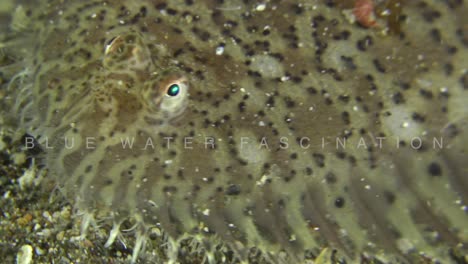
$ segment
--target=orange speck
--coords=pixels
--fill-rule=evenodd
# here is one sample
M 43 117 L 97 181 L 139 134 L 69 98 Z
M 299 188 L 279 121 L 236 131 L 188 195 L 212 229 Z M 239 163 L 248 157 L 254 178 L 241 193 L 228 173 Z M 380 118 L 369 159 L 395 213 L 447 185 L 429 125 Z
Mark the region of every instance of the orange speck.
M 18 225 L 25 226 L 29 224 L 32 220 L 33 216 L 30 214 L 28 213 L 26 214 L 20 218 L 19 218 L 16 220 Z
M 377 23 L 374 12 L 374 4 L 372 0 L 356 0 L 355 5 L 353 11 L 353 13 L 359 23 L 360 24 L 365 27 L 371 27 L 376 26 Z

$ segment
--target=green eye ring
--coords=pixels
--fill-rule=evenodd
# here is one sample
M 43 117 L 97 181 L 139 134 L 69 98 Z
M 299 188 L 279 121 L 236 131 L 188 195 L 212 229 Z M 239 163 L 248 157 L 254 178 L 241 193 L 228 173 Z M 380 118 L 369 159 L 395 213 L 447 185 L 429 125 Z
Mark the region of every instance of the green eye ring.
M 171 97 L 177 96 L 180 92 L 181 89 L 179 85 L 177 84 L 171 84 L 167 90 L 166 94 Z

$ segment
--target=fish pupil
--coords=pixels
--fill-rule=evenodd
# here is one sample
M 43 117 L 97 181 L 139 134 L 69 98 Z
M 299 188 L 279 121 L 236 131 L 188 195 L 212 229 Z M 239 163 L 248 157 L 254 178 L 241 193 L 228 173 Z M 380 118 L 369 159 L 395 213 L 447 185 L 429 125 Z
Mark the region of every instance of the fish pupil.
M 179 85 L 175 84 L 172 84 L 167 91 L 167 95 L 171 96 L 175 96 L 179 94 L 180 90 L 180 89 Z

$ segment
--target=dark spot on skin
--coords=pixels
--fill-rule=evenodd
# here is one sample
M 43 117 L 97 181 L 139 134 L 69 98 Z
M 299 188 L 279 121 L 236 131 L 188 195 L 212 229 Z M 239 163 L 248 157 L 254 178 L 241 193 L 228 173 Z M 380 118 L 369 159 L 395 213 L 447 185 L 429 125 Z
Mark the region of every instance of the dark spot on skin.
M 279 131 L 278 133 L 277 129 L 272 129 L 272 133 L 276 136 L 279 135 Z M 271 126 L 271 125 L 270 124 L 270 126 Z
M 254 25 L 255 26 L 248 26 L 247 28 L 247 32 L 252 33 L 256 33 L 258 31 L 258 27 Z
M 85 173 L 87 173 L 91 172 L 91 171 L 93 167 L 92 165 L 88 165 L 85 169 Z
M 419 93 L 420 93 L 421 96 L 427 99 L 432 99 L 433 97 L 433 96 L 432 92 L 424 89 L 420 89 Z
M 308 175 L 312 175 L 313 173 L 313 172 L 312 168 L 308 167 L 306 167 L 305 171 L 307 176 Z
M 425 121 L 425 117 L 418 113 L 414 112 L 412 115 L 412 119 L 417 122 L 419 123 L 423 123 Z
M 374 59 L 373 62 L 375 67 L 380 73 L 384 73 L 386 72 L 386 68 L 385 67 L 378 59 Z
M 303 9 L 302 5 L 296 4 L 294 4 L 290 7 L 292 7 L 292 11 L 297 15 L 298 15 L 302 14 L 304 10 Z
M 454 124 L 449 124 L 444 130 L 444 134 L 446 134 L 449 138 L 453 138 L 459 134 L 460 132 L 456 125 Z
M 184 174 L 182 169 L 179 169 L 177 172 L 177 174 L 178 178 L 183 180 L 184 178 Z
M 366 36 L 362 39 L 358 40 L 357 44 L 357 48 L 361 51 L 366 51 L 369 47 L 373 45 L 373 41 L 371 37 L 370 36 Z
M 350 99 L 350 96 L 348 95 L 339 95 L 338 98 L 338 100 L 344 103 L 348 103 Z
M 339 74 L 337 70 L 332 68 L 328 68 L 326 71 L 328 74 L 332 75 L 333 78 L 337 81 L 343 81 L 343 77 Z
M 463 0 L 446 0 L 442 1 L 445 2 L 445 3 L 449 8 L 454 9 L 461 7 L 463 4 Z
M 352 57 L 350 57 L 342 55 L 341 57 L 340 57 L 344 64 L 346 68 L 348 68 L 350 70 L 356 70 L 357 68 L 356 64 L 354 62 Z
M 346 157 L 346 153 L 342 152 L 343 151 L 338 151 L 337 153 L 336 151 L 336 156 L 340 159 L 345 159 Z
M 454 55 L 456 54 L 458 50 L 457 47 L 449 45 L 449 46 L 446 47 L 446 50 L 449 55 Z
M 468 88 L 468 72 L 467 72 L 463 74 L 460 79 L 460 82 L 463 88 L 463 89 L 467 90 Z
M 441 43 L 442 41 L 441 33 L 440 32 L 437 28 L 432 28 L 434 29 L 431 29 L 430 33 L 429 33 L 432 39 L 437 43 Z
M 192 30 L 193 33 L 200 39 L 205 42 L 209 40 L 210 39 L 211 35 L 210 33 L 204 30 L 200 29 L 196 27 L 193 27 Z
M 295 84 L 298 84 L 302 82 L 302 78 L 298 76 L 292 76 L 291 79 Z
M 422 15 L 425 21 L 431 23 L 435 21 L 437 19 L 441 17 L 441 13 L 437 10 L 429 10 L 427 9 L 422 12 Z
M 342 208 L 345 204 L 345 199 L 343 197 L 339 197 L 335 199 L 335 206 L 338 208 Z
M 238 162 L 243 166 L 247 166 L 248 164 L 248 162 L 244 160 L 240 159 L 238 159 Z
M 340 34 L 340 39 L 343 40 L 348 40 L 351 35 L 351 32 L 347 30 L 343 30 Z
M 312 95 L 313 95 L 317 94 L 317 90 L 313 87 L 308 87 L 307 90 L 308 93 Z
M 173 56 L 176 57 L 177 57 L 184 53 L 184 51 L 181 47 L 180 49 L 178 49 L 174 52 Z
M 442 172 L 442 170 L 439 164 L 435 162 L 433 162 L 429 164 L 428 169 L 428 173 L 432 176 L 441 176 Z
M 269 107 L 274 107 L 275 105 L 275 101 L 273 96 L 272 96 L 268 97 L 268 98 L 266 102 L 266 105 Z
M 155 8 L 159 10 L 163 10 L 167 8 L 167 4 L 165 3 L 160 3 L 156 5 Z
M 173 16 L 177 14 L 177 11 L 175 9 L 169 8 L 167 10 L 167 14 Z
M 317 15 L 312 18 L 312 22 L 311 24 L 313 28 L 317 28 L 319 24 L 325 21 L 325 17 L 321 15 Z
M 398 93 L 393 94 L 392 98 L 394 103 L 397 104 L 397 105 L 405 102 L 405 100 L 402 93 L 400 92 L 396 92 Z
M 456 31 L 457 36 L 462 44 L 466 47 L 468 47 L 468 29 L 464 28 L 458 28 Z
M 350 116 L 348 112 L 347 111 L 343 111 L 341 117 L 342 115 L 342 119 L 345 124 L 348 125 L 351 123 L 350 118 Z
M 316 161 L 317 166 L 322 167 L 324 167 L 325 157 L 323 154 L 317 153 L 313 153 L 312 155 L 314 159 L 315 163 Z
M 397 83 L 402 90 L 407 90 L 411 88 L 410 84 L 407 82 L 402 81 L 398 81 Z
M 284 181 L 287 182 L 291 181 L 295 176 L 296 175 L 296 171 L 295 170 L 291 170 L 289 175 L 284 177 Z
M 326 0 L 324 1 L 327 7 L 331 8 L 335 7 L 336 3 L 335 4 L 336 0 Z
M 289 97 L 285 97 L 287 98 L 284 98 L 284 101 L 287 108 L 293 108 L 295 106 L 295 102 Z
M 181 34 L 184 32 L 180 29 L 175 27 L 174 27 L 172 29 L 174 33 Z
M 177 192 L 177 187 L 175 186 L 165 186 L 164 185 L 163 190 L 164 193 L 173 194 Z
M 325 179 L 328 184 L 333 184 L 337 182 L 337 180 L 336 176 L 333 172 L 329 172 L 325 175 Z
M 452 64 L 450 63 L 445 63 L 447 64 L 443 64 L 445 65 L 443 66 L 445 74 L 448 76 L 452 75 L 452 74 L 454 70 L 454 68 Z
M 206 178 L 206 182 L 210 184 L 214 182 L 214 178 L 215 177 L 211 176 Z
M 244 112 L 245 110 L 246 105 L 245 102 L 243 102 L 243 101 L 239 103 L 238 106 L 239 112 Z
M 386 200 L 388 204 L 393 204 L 396 198 L 394 193 L 390 191 L 386 191 L 388 190 L 384 191 L 384 195 L 385 199 Z
M 285 201 L 283 199 L 279 199 L 281 200 L 278 200 L 277 205 L 278 203 L 279 208 L 283 209 L 285 206 Z
M 326 42 L 319 39 L 316 39 L 315 42 L 316 55 L 322 55 L 325 51 L 328 45 Z
M 195 72 L 195 76 L 200 80 L 204 80 L 205 78 L 203 74 L 204 73 L 198 70 Z

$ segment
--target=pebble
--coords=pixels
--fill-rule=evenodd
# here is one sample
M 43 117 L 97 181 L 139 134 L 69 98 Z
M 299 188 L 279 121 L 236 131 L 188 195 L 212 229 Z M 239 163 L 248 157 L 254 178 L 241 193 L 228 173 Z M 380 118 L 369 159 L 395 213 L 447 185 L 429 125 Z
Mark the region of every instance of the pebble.
M 20 218 L 17 219 L 17 224 L 23 226 L 25 226 L 30 223 L 33 217 L 30 213 L 28 213 L 26 214 Z
M 6 149 L 7 148 L 7 144 L 2 140 L 0 138 L 0 151 L 2 151 Z M 0 92 L 0 99 L 2 99 L 2 95 Z
M 215 53 L 216 51 L 216 55 L 222 55 L 224 52 L 224 47 L 223 46 L 219 46 L 217 47 Z
M 265 10 L 266 9 L 266 5 L 265 3 L 261 3 L 256 6 L 256 11 L 260 12 Z
M 45 254 L 46 253 L 44 249 L 43 251 L 43 249 L 39 247 L 35 247 L 35 251 L 36 255 L 40 256 Z
M 38 235 L 41 235 L 45 238 L 49 237 L 50 235 L 51 237 L 52 231 L 50 229 L 46 228 L 47 229 L 43 229 L 42 232 L 39 232 Z
M 63 240 L 65 236 L 65 232 L 64 231 L 60 231 L 56 236 L 56 238 L 58 241 L 62 241 Z
M 26 188 L 31 187 L 35 179 L 36 174 L 36 170 L 34 168 L 30 168 L 29 170 L 28 168 L 18 180 L 19 185 L 21 190 L 25 190 Z
M 22 152 L 18 153 L 13 154 L 13 161 L 15 165 L 19 166 L 25 163 L 26 161 L 26 154 Z
M 405 254 L 407 254 L 414 250 L 414 245 L 408 239 L 402 238 L 403 239 L 398 239 L 397 244 L 398 249 Z
M 53 221 L 53 219 L 51 215 L 48 211 L 44 211 L 42 215 L 47 221 L 52 223 Z
M 16 258 L 16 263 L 19 264 L 27 264 L 32 263 L 33 255 L 33 248 L 29 245 L 23 245 L 18 252 Z

